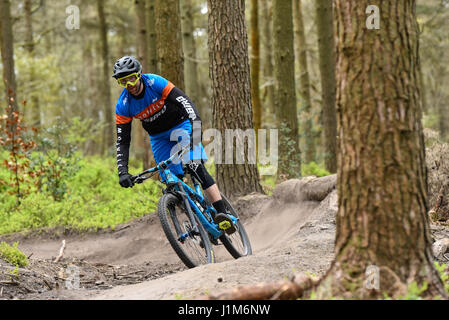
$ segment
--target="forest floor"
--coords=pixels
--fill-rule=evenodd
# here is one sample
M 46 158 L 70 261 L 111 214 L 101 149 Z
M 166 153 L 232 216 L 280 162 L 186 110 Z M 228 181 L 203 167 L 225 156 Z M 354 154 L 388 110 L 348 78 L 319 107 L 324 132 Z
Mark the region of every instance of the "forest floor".
M 240 286 L 282 280 L 296 273 L 304 272 L 320 276 L 328 269 L 333 258 L 334 241 L 336 228 L 337 196 L 335 188 L 329 188 L 316 200 L 311 200 L 303 191 L 303 186 L 310 181 L 306 178 L 301 180 L 290 180 L 278 186 L 271 196 L 252 194 L 238 199 L 235 204 L 251 240 L 254 255 L 234 260 L 222 245 L 215 247 L 217 263 L 189 269 L 179 260 L 166 239 L 156 213 L 152 213 L 111 230 L 104 230 L 94 233 L 78 233 L 62 229 L 55 229 L 25 234 L 14 234 L 0 237 L 0 241 L 14 242 L 19 240 L 19 248 L 29 257 L 30 265 L 19 269 L 19 276 L 10 274 L 13 267 L 0 259 L 0 299 L 31 299 L 35 300 L 64 299 L 192 299 L 212 293 L 216 293 Z M 449 228 L 432 224 L 431 229 L 434 240 L 449 238 Z M 66 280 L 70 278 L 73 270 L 79 271 L 80 281 L 79 288 L 71 288 Z M 53 262 L 59 253 L 63 239 L 66 243 L 63 259 Z

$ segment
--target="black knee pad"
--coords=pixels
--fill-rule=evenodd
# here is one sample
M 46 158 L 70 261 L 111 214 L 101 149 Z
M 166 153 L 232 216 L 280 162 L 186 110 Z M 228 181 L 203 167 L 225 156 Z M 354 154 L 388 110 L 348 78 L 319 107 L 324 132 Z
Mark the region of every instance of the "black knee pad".
M 198 161 L 189 161 L 186 165 L 186 170 L 193 176 L 198 180 L 204 190 L 215 184 L 214 180 L 207 171 L 203 163 Z

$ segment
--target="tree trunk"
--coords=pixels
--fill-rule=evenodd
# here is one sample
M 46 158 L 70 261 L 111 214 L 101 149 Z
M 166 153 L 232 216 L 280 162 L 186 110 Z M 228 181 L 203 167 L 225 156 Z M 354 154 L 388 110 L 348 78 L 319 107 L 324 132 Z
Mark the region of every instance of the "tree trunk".
M 180 17 L 179 0 L 168 0 L 164 1 L 156 1 L 155 4 L 156 28 L 157 40 L 157 52 L 160 75 L 173 83 L 177 87 L 184 91 L 184 75 L 183 56 L 182 45 L 181 24 Z
M 16 83 L 14 61 L 14 55 L 13 38 L 12 25 L 9 0 L 0 0 L 0 38 L 1 52 L 3 71 L 3 78 L 5 89 L 6 104 L 9 108 L 9 118 L 13 121 L 13 117 L 12 113 L 18 111 L 18 107 L 16 95 L 17 88 Z M 14 125 L 10 127 L 10 131 L 15 131 L 15 127 Z
M 251 94 L 250 83 L 250 74 L 248 56 L 248 48 L 245 17 L 245 0 L 234 0 L 218 1 L 208 0 L 209 15 L 208 30 L 208 41 L 210 68 L 210 76 L 212 83 L 213 127 L 220 131 L 222 137 L 226 137 L 226 129 L 239 129 L 244 131 L 252 128 Z M 231 156 L 232 163 L 224 164 L 215 163 L 217 184 L 222 192 L 227 196 L 231 197 L 243 195 L 253 192 L 263 192 L 259 179 L 258 169 L 255 163 L 255 154 L 251 161 L 249 152 L 244 151 L 244 163 L 238 164 L 232 160 L 238 157 L 235 150 L 235 144 L 227 138 L 218 152 L 225 152 L 225 158 Z M 254 147 L 254 136 L 248 143 Z M 225 148 L 227 140 L 229 148 Z M 229 146 L 233 146 L 232 154 Z
M 143 73 L 149 73 L 149 50 L 147 41 L 148 39 L 147 33 L 146 12 L 146 6 L 144 0 L 136 0 L 135 3 L 137 26 L 137 58 L 142 63 Z M 138 145 L 139 153 L 141 158 L 142 164 L 144 169 L 150 167 L 153 162 L 152 155 L 150 152 L 151 146 L 150 148 L 149 138 L 147 133 L 140 124 L 137 129 Z
M 418 42 L 414 0 L 379 2 L 381 27 L 377 30 L 366 29 L 366 8 L 374 2 L 368 0 L 350 1 L 336 0 L 337 76 L 337 100 L 339 141 L 337 191 L 339 196 L 338 205 L 335 259 L 317 291 L 317 298 L 340 296 L 347 298 L 377 299 L 385 293 L 394 297 L 404 295 L 412 281 L 421 287 L 426 281 L 428 288 L 422 295 L 426 296 L 438 295 L 447 298 L 442 283 L 434 267 L 427 211 L 427 175 L 425 163 L 425 152 L 421 120 L 422 116 L 418 68 Z
M 184 67 L 185 89 L 186 94 L 190 97 L 199 111 L 201 116 L 203 114 L 200 105 L 200 101 L 198 92 L 199 88 L 198 83 L 198 77 L 195 41 L 193 34 L 194 28 L 193 10 L 192 5 L 193 5 L 192 0 L 185 0 L 181 2 L 181 16 L 182 38 L 184 57 Z
M 296 106 L 295 79 L 294 74 L 294 50 L 293 35 L 292 12 L 292 1 L 278 0 L 273 0 L 274 55 L 275 94 L 276 112 L 277 123 L 280 130 L 278 174 L 279 179 L 297 178 L 301 176 L 301 168 L 300 151 L 298 143 L 298 124 Z
M 109 60 L 109 51 L 107 33 L 107 28 L 106 19 L 104 11 L 104 0 L 98 0 L 97 5 L 99 21 L 100 42 L 102 61 L 102 76 L 101 86 L 103 110 L 105 117 L 106 124 L 103 133 L 103 137 L 102 154 L 104 154 L 106 150 L 114 150 L 115 142 L 113 124 L 113 118 L 112 116 L 113 112 L 111 108 L 110 74 L 110 69 L 108 64 Z
M 263 114 L 264 122 L 273 125 L 275 121 L 274 90 L 273 60 L 272 45 L 272 10 L 271 1 L 267 0 L 261 2 L 261 8 L 262 24 L 261 22 L 263 45 L 263 56 L 262 60 L 263 66 L 263 91 L 262 93 L 264 105 L 264 110 Z
M 146 16 L 147 35 L 148 57 L 147 56 L 148 61 L 147 72 L 149 73 L 158 74 L 157 63 L 157 45 L 155 17 L 154 7 L 155 0 L 146 0 L 146 11 L 147 15 Z
M 332 173 L 337 172 L 337 160 L 336 156 L 337 148 L 337 126 L 335 102 L 336 89 L 335 86 L 335 62 L 333 16 L 332 0 L 316 0 L 315 3 L 319 53 L 319 62 L 321 78 L 321 83 L 323 119 L 323 135 L 325 154 L 325 166 L 328 171 Z
M 313 122 L 313 117 L 310 90 L 310 84 L 308 68 L 307 53 L 307 46 L 304 27 L 302 9 L 301 0 L 293 0 L 293 9 L 295 25 L 296 54 L 300 75 L 299 82 L 300 104 L 300 115 L 304 140 L 304 160 L 307 164 L 315 160 L 316 156 L 315 137 Z
M 33 60 L 30 66 L 30 83 L 33 84 L 37 81 L 36 77 L 35 64 L 35 49 L 33 33 L 32 12 L 31 4 L 31 0 L 24 0 L 25 22 L 25 30 L 26 28 L 25 39 L 26 43 L 25 48 L 29 55 L 30 59 Z M 29 105 L 30 112 L 28 112 L 30 120 L 31 118 L 30 124 L 34 127 L 40 127 L 41 123 L 39 100 L 38 92 L 34 91 L 31 94 L 31 102 Z
M 251 79 L 251 90 L 252 104 L 253 116 L 254 128 L 256 131 L 256 136 L 258 131 L 261 127 L 262 119 L 262 109 L 260 99 L 259 87 L 260 61 L 260 53 L 259 34 L 258 11 L 258 0 L 251 0 L 250 36 L 251 46 L 251 57 L 250 61 Z

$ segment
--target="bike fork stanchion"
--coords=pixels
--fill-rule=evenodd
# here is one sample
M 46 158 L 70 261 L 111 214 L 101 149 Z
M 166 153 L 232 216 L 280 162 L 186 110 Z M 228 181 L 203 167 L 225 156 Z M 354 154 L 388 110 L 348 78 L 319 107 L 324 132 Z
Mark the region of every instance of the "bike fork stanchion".
M 200 231 L 196 229 L 199 227 L 198 226 L 191 208 L 187 198 L 185 194 L 185 191 L 181 182 L 178 182 L 178 186 L 180 189 L 181 193 L 184 203 L 188 216 L 190 220 L 195 231 Z

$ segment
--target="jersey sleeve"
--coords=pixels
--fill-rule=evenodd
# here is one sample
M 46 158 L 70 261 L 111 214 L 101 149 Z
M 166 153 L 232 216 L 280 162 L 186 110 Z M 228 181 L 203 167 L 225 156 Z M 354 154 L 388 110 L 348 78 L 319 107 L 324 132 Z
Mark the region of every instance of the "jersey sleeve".
M 174 84 L 169 81 L 161 76 L 153 74 L 146 74 L 148 84 L 156 93 L 160 95 L 163 100 L 165 100 L 168 96 L 174 87 L 175 87 Z
M 117 140 L 116 144 L 117 158 L 117 164 L 118 172 L 119 176 L 123 174 L 128 173 L 128 167 L 129 153 L 131 137 L 131 127 L 132 117 L 130 116 L 126 99 L 127 99 L 126 95 L 123 91 L 119 99 L 116 106 L 116 120 Z
M 123 124 L 130 123 L 132 120 L 131 114 L 130 116 L 129 111 L 127 100 L 128 99 L 126 94 L 124 90 L 118 100 L 116 106 L 116 124 Z

